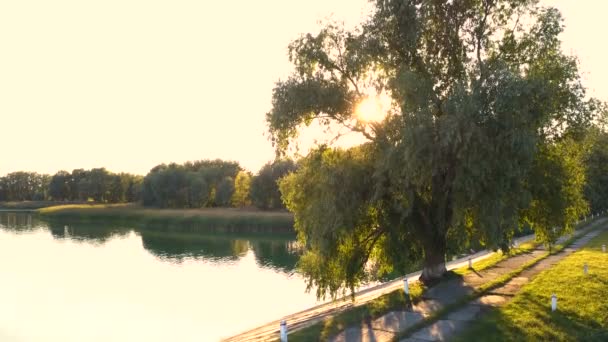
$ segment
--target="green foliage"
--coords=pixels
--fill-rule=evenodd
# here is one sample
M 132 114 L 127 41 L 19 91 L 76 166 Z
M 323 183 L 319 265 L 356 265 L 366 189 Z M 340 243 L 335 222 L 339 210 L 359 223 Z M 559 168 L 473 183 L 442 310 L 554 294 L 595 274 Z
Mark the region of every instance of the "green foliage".
M 218 184 L 215 195 L 215 205 L 222 207 L 226 207 L 231 205 L 231 200 L 235 190 L 235 185 L 234 179 L 230 177 L 226 177 Z
M 28 201 L 37 200 L 35 201 L 45 200 L 48 196 L 48 186 L 51 178 L 48 175 L 40 174 L 33 172 L 24 172 L 20 171 L 7 174 L 6 176 L 0 178 L 0 201 Z
M 51 177 L 49 185 L 49 197 L 55 201 L 86 201 L 90 199 L 97 202 L 104 203 L 114 203 L 135 202 L 139 200 L 143 177 L 126 173 L 122 173 L 118 174 L 110 172 L 104 168 L 90 169 L 92 170 L 77 169 L 73 170 L 71 174 L 66 171 L 60 171 Z
M 235 189 L 232 198 L 232 205 L 236 207 L 245 207 L 251 205 L 251 200 L 249 196 L 252 176 L 250 172 L 244 171 L 240 171 L 237 175 L 235 179 L 234 184 Z
M 608 209 L 608 132 L 596 128 L 590 131 L 589 138 L 590 150 L 586 162 L 587 167 L 586 174 L 587 182 L 585 188 L 585 196 L 589 201 L 592 212 L 598 212 Z
M 382 235 L 380 230 L 369 227 L 379 227 L 378 214 L 379 207 L 373 198 L 373 167 L 370 163 L 370 154 L 369 145 L 345 151 L 323 148 L 313 151 L 301 162 L 298 171 L 287 175 L 280 183 L 280 189 L 288 209 L 296 214 L 296 221 L 295 225 L 300 241 L 305 244 L 307 251 L 301 258 L 300 264 L 305 273 L 315 279 L 307 285 L 309 289 L 316 286 L 318 297 L 323 296 L 327 288 L 333 294 L 342 288 L 365 280 L 365 274 L 353 270 L 363 267 L 366 260 L 361 259 L 361 255 L 370 255 L 377 241 Z
M 568 138 L 558 142 L 544 145 L 539 149 L 535 163 L 528 177 L 528 185 L 533 199 L 528 208 L 525 209 L 522 219 L 531 225 L 540 240 L 550 244 L 554 243 L 560 235 L 573 232 L 575 222 L 581 217 L 588 213 L 588 205 L 583 192 L 585 181 L 584 151 L 581 144 Z
M 277 159 L 279 160 L 265 164 L 256 175 L 252 178 L 251 182 L 249 195 L 253 204 L 260 209 L 280 209 L 284 208 L 277 182 L 283 177 L 297 168 L 291 159 Z
M 46 200 L 61 201 L 86 201 L 91 200 L 102 203 L 111 203 L 134 202 L 139 200 L 143 177 L 125 173 L 116 174 L 108 171 L 104 168 L 91 169 L 93 170 L 76 169 L 71 172 L 61 171 L 52 176 L 26 172 L 15 172 L 0 178 L 0 201 L 42 201 Z
M 183 164 L 162 164 L 153 168 L 144 179 L 142 196 L 144 205 L 165 208 L 198 208 L 212 206 L 229 206 L 234 189 L 234 178 L 241 170 L 239 163 L 216 160 L 203 160 L 194 162 L 187 162 Z
M 71 174 L 66 171 L 59 171 L 54 175 L 52 177 L 49 186 L 49 195 L 52 199 L 57 200 L 64 200 L 70 197 L 70 184 Z
M 556 9 L 538 7 L 536 1 L 518 0 L 408 1 L 378 0 L 370 18 L 356 30 L 347 31 L 334 24 L 326 26 L 318 35 L 305 35 L 290 44 L 289 52 L 296 71 L 287 81 L 278 82 L 273 93 L 273 107 L 266 117 L 278 154 L 284 153 L 302 125 L 338 123 L 365 136 L 369 143 L 346 151 L 320 146 L 299 164 L 299 170 L 280 185 L 288 208 L 295 213 L 297 234 L 308 250 L 300 262 L 305 275 L 320 296 L 354 287 L 387 271 L 405 271 L 413 262 L 424 262 L 422 280 L 434 281 L 445 272 L 445 254 L 479 243 L 489 248 L 506 250 L 517 231 L 531 227 L 549 244 L 588 210 L 582 192 L 585 180 L 583 136 L 602 104 L 586 99 L 574 57 L 562 54 L 559 36 L 562 30 L 561 15 Z M 388 94 L 393 104 L 383 121 L 364 123 L 355 116 L 358 102 L 377 92 Z

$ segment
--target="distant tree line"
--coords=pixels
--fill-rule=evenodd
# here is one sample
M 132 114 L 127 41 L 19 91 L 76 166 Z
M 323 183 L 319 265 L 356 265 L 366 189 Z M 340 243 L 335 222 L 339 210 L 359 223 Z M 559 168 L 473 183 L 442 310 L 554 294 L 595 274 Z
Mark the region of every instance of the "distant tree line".
M 90 170 L 76 169 L 71 172 L 61 171 L 52 176 L 33 172 L 14 172 L 0 178 L 0 201 L 89 201 L 89 200 L 102 203 L 111 203 L 132 202 L 139 201 L 143 177 L 126 173 L 113 173 L 103 168 L 96 168 Z
M 48 187 L 50 180 L 50 176 L 33 172 L 24 172 L 20 171 L 7 174 L 6 176 L 0 178 L 0 201 L 22 201 L 45 200 L 48 196 Z
M 48 190 L 49 199 L 57 201 L 84 201 L 91 200 L 102 203 L 116 203 L 133 202 L 138 200 L 140 196 L 140 191 L 143 177 L 127 173 L 113 173 L 103 168 L 95 168 L 90 170 L 76 169 L 70 173 L 66 171 L 59 171 L 51 178 Z
M 0 178 L 0 201 L 91 201 L 99 203 L 113 203 L 140 202 L 145 206 L 163 208 L 243 207 L 253 206 L 266 210 L 284 209 L 278 185 L 280 179 L 296 169 L 296 165 L 291 159 L 282 159 L 266 163 L 255 176 L 235 162 L 217 159 L 188 162 L 181 164 L 174 163 L 157 165 L 144 177 L 127 173 L 113 173 L 103 168 L 95 168 L 90 170 L 76 169 L 71 172 L 61 170 L 52 176 L 33 172 L 14 172 Z
M 284 209 L 277 182 L 288 173 L 295 170 L 295 164 L 292 160 L 284 159 L 265 164 L 256 176 L 245 170 L 236 162 L 217 160 L 205 160 L 180 164 L 162 164 L 153 168 L 144 179 L 142 193 L 143 205 L 164 208 L 236 207 L 244 207 L 253 205 L 261 209 Z

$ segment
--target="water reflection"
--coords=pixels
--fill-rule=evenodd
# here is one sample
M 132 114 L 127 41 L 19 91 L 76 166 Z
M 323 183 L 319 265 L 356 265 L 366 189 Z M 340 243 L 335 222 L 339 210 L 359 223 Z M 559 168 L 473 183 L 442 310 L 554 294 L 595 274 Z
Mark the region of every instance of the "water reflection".
M 35 230 L 39 228 L 43 223 L 35 216 L 30 214 L 26 214 L 17 212 L 0 212 L 0 229 L 6 230 L 10 230 L 16 232 L 30 232 Z
M 44 223 L 55 239 L 66 239 L 100 245 L 115 237 L 120 237 L 128 235 L 133 230 L 129 228 L 114 227 L 103 224 L 95 223 L 67 224 L 64 222 L 51 220 Z
M 251 244 L 251 248 L 255 253 L 256 259 L 261 266 L 268 267 L 281 270 L 288 273 L 293 271 L 297 262 L 299 257 L 298 250 L 295 246 L 295 241 L 282 242 L 274 241 L 253 241 Z
M 222 237 L 211 237 L 205 236 L 185 235 L 149 232 L 140 232 L 144 248 L 154 255 L 162 259 L 167 259 L 173 261 L 181 261 L 186 258 L 203 259 L 210 261 L 233 261 L 245 255 L 250 248 L 249 241 Z
M 0 212 L 0 260 L 4 260 L 0 269 L 0 342 L 33 341 L 130 341 L 162 342 L 167 341 L 217 341 L 291 313 L 301 311 L 318 303 L 313 293 L 306 293 L 306 280 L 294 270 L 300 252 L 293 238 L 278 235 L 187 234 L 154 231 L 163 228 L 90 221 L 47 220 L 31 214 Z
M 3 212 L 0 215 L 0 229 L 21 233 L 30 232 L 41 229 L 48 230 L 55 240 L 69 240 L 96 245 L 102 245 L 112 239 L 124 237 L 134 231 L 141 239 L 144 249 L 161 260 L 176 263 L 180 263 L 188 259 L 198 260 L 215 263 L 229 263 L 234 262 L 245 256 L 251 249 L 255 257 L 256 262 L 262 267 L 275 269 L 287 273 L 293 273 L 299 256 L 299 250 L 296 243 L 292 237 L 288 236 L 265 234 L 258 234 L 250 236 L 242 236 L 231 234 L 191 234 L 157 232 L 146 226 L 139 227 L 135 226 L 127 227 L 91 221 L 81 222 L 53 219 L 42 219 L 35 214 Z

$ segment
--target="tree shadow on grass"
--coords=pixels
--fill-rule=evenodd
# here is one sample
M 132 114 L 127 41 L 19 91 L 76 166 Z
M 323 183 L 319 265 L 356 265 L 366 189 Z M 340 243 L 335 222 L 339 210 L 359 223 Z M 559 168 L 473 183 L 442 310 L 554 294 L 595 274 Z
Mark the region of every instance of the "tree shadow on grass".
M 521 312 L 515 312 L 513 307 L 508 310 L 493 309 L 463 333 L 454 340 L 459 341 L 473 341 L 477 340 L 492 341 L 538 341 L 608 341 L 608 332 L 603 324 L 580 315 L 569 310 L 560 310 L 558 304 L 558 311 L 551 312 L 550 297 L 541 302 L 538 297 L 524 292 L 517 299 L 517 308 L 521 308 Z

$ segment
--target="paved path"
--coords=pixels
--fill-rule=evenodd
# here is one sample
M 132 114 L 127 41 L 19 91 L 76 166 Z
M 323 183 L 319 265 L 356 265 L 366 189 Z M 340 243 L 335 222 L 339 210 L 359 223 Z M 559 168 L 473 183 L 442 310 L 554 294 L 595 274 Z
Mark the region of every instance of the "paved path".
M 434 323 L 410 335 L 410 337 L 400 340 L 400 342 L 443 341 L 450 340 L 458 334 L 464 329 L 473 321 L 493 307 L 500 306 L 508 302 L 522 287 L 533 279 L 537 275 L 543 271 L 551 267 L 569 255 L 578 250 L 585 245 L 592 239 L 603 231 L 599 229 L 588 233 L 560 252 L 544 259 L 512 279 L 504 285 L 491 291 L 485 295 L 473 301 L 456 311 L 451 313 Z M 602 223 L 606 220 L 601 220 L 598 224 Z
M 227 342 L 245 341 L 252 342 L 275 340 L 278 339 L 280 322 L 283 320 L 287 321 L 289 331 L 292 332 L 307 327 L 327 318 L 351 308 L 362 305 L 370 301 L 383 295 L 403 288 L 403 277 L 395 280 L 370 287 L 357 292 L 355 298 L 354 302 L 348 297 L 332 302 L 325 303 L 303 311 L 290 315 L 230 338 L 223 340 Z M 484 250 L 469 256 L 446 263 L 446 268 L 449 270 L 460 268 L 468 265 L 469 257 L 474 262 L 480 261 L 494 255 L 493 251 Z M 517 245 L 534 239 L 534 235 L 528 235 L 514 240 Z M 418 271 L 404 276 L 410 279 L 418 279 L 422 271 Z
M 502 261 L 490 268 L 479 272 L 471 272 L 465 275 L 460 279 L 455 279 L 441 283 L 426 291 L 419 303 L 403 310 L 391 312 L 372 321 L 362 323 L 358 326 L 351 326 L 329 340 L 335 342 L 354 342 L 372 341 L 376 342 L 391 341 L 397 337 L 399 333 L 409 328 L 448 305 L 453 304 L 471 294 L 482 285 L 494 280 L 547 253 L 542 247 L 527 253 L 521 254 Z M 431 325 L 416 332 L 401 342 L 440 341 L 445 340 L 462 330 L 468 323 L 490 307 L 503 304 L 534 276 L 576 250 L 597 235 L 600 231 L 593 231 L 586 234 L 572 245 L 559 253 L 548 257 L 502 286 L 479 298 Z M 593 223 L 594 226 L 601 224 L 606 220 L 602 219 Z M 578 231 L 577 235 L 584 234 L 584 231 Z M 561 241 L 566 241 L 566 236 Z

